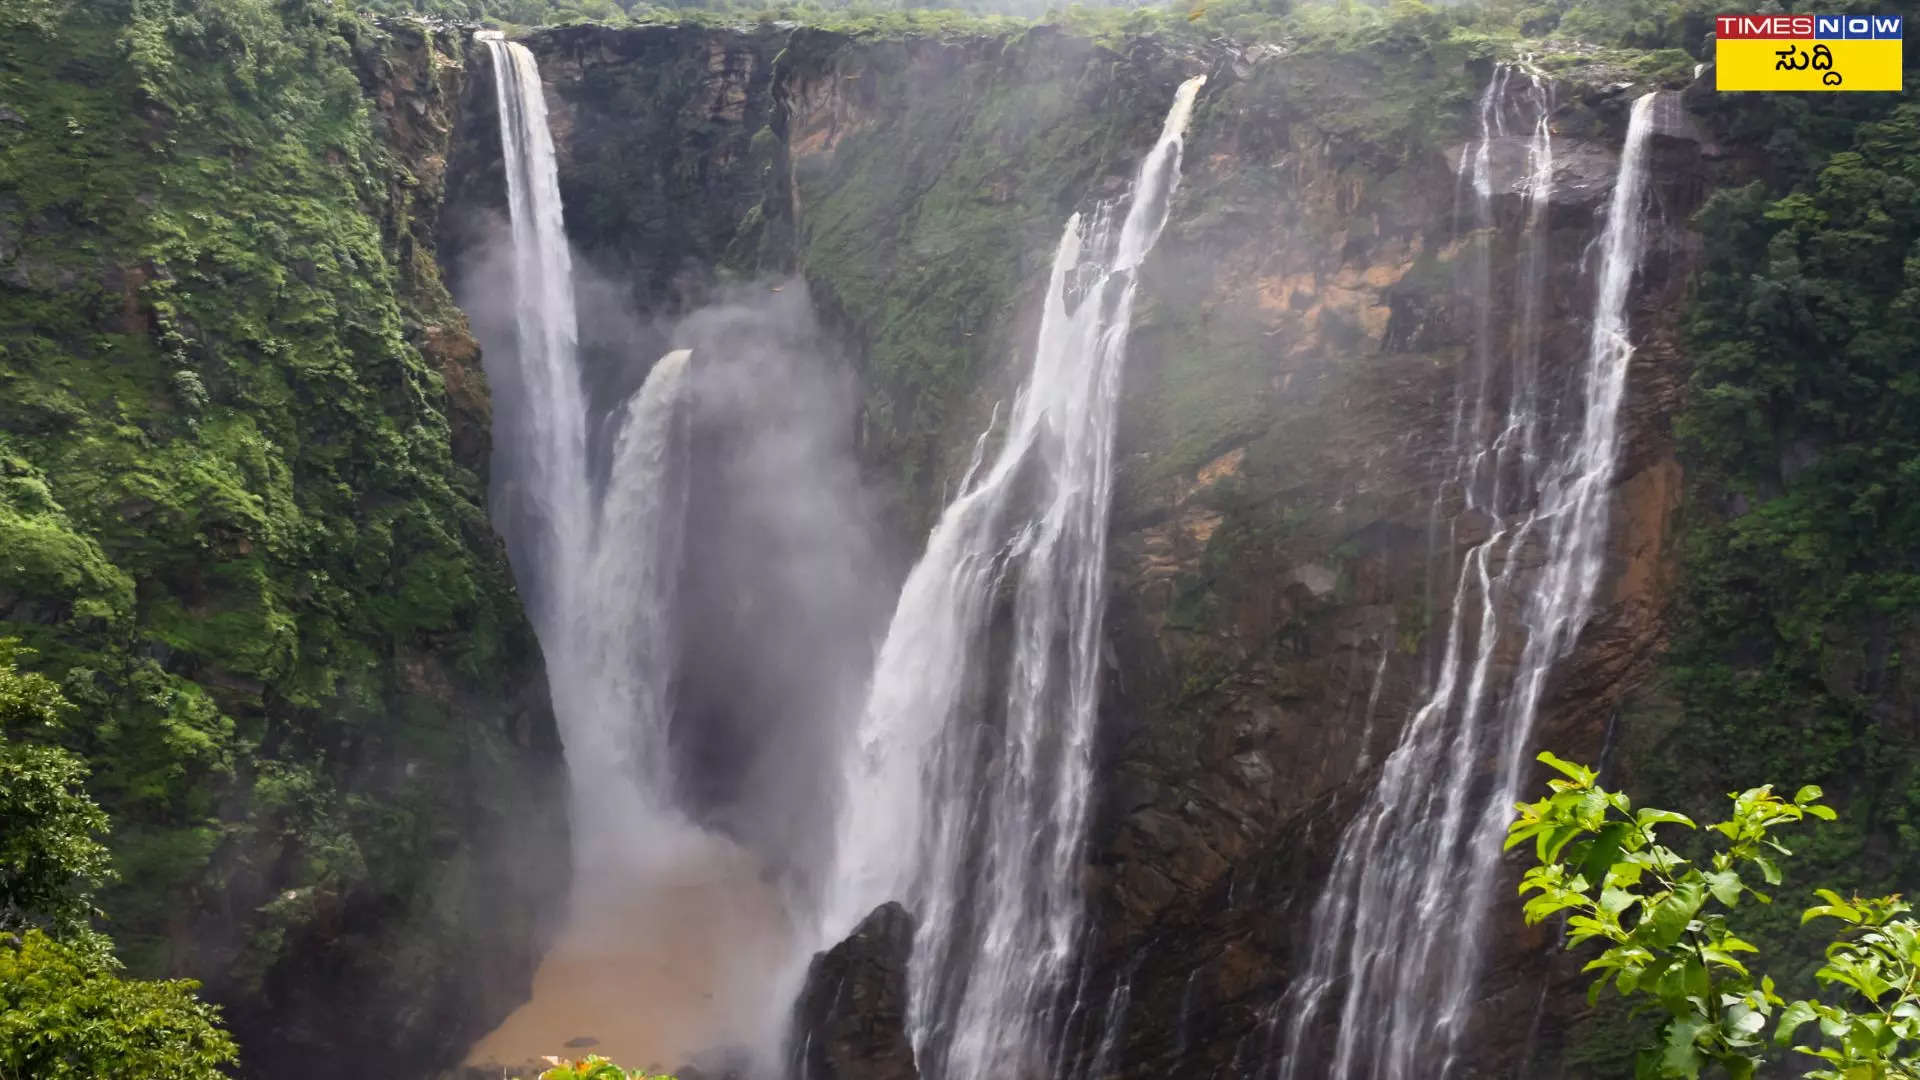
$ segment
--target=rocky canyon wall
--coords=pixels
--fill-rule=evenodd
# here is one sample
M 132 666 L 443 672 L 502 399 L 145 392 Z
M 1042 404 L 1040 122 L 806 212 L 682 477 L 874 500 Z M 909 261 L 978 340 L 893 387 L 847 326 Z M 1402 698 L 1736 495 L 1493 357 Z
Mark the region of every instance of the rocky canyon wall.
M 1089 852 L 1093 915 L 1078 1053 L 1108 1074 L 1247 1073 L 1263 1058 L 1334 843 L 1428 682 L 1460 556 L 1484 536 L 1434 503 L 1456 385 L 1472 341 L 1475 302 L 1461 269 L 1472 242 L 1494 243 L 1498 281 L 1511 276 L 1516 176 L 1498 177 L 1504 240 L 1461 236 L 1457 168 L 1491 64 L 1468 49 L 1426 44 L 1403 55 L 1380 50 L 1175 45 L 1143 38 L 1109 47 L 1046 28 L 1002 37 L 862 38 L 815 30 L 733 32 L 656 27 L 622 31 L 556 30 L 532 35 L 554 103 L 570 229 L 646 303 L 668 311 L 732 275 L 792 266 L 807 279 L 820 312 L 852 348 L 867 396 L 857 443 L 873 479 L 892 493 L 897 543 L 906 552 L 942 503 L 973 439 L 1016 379 L 1033 330 L 1039 278 L 1065 215 L 1122 188 L 1180 79 L 1208 74 L 1168 232 L 1146 268 L 1125 386 L 1114 528 L 1101 801 Z M 1677 565 L 1673 528 L 1683 478 L 1670 425 L 1685 379 L 1680 319 L 1696 242 L 1687 226 L 1709 172 L 1697 126 L 1676 106 L 1656 136 L 1655 237 L 1632 302 L 1636 340 L 1601 610 L 1551 687 L 1538 742 L 1597 761 L 1620 702 L 1654 670 Z M 1562 380 L 1585 348 L 1593 240 L 1612 182 L 1629 101 L 1657 80 L 1606 61 L 1574 58 L 1557 75 L 1544 356 Z M 1564 987 L 1545 934 L 1500 934 L 1473 1047 L 1474 1075 L 1557 1059 L 1568 1040 Z M 674 236 L 626 203 L 672 208 Z M 628 179 L 607 187 L 602 163 L 619 160 Z M 678 73 L 668 89 L 647 68 Z M 1514 146 L 1494 148 L 1509 171 Z
M 1307 947 L 1307 916 L 1339 837 L 1432 675 L 1454 573 L 1487 524 L 1436 500 L 1454 401 L 1483 301 L 1504 321 L 1514 298 L 1475 293 L 1465 266 L 1482 253 L 1505 281 L 1516 261 L 1515 147 L 1495 145 L 1494 230 L 1462 230 L 1460 164 L 1495 51 L 1486 42 L 1412 32 L 1252 46 L 1029 29 L 979 34 L 854 33 L 773 24 L 558 28 L 527 35 L 547 85 L 594 396 L 603 414 L 640 383 L 680 315 L 745 290 L 802 289 L 862 395 L 845 435 L 888 528 L 872 576 L 896 582 L 1027 360 L 1048 260 L 1067 216 L 1123 191 L 1183 78 L 1207 74 L 1168 228 L 1143 271 L 1124 386 L 1111 537 L 1105 711 L 1086 883 L 1093 927 L 1069 1041 L 1088 1076 L 1256 1075 Z M 0 628 L 81 707 L 55 738 L 89 757 L 124 878 L 106 905 L 136 973 L 194 975 L 224 1005 L 257 1076 L 420 1075 L 444 1064 L 523 996 L 568 875 L 557 749 L 537 652 L 487 516 L 492 408 L 469 323 L 444 284 L 483 262 L 506 205 L 491 73 L 466 28 L 367 22 L 295 0 L 268 21 L 161 21 L 112 5 L 25 5 L 0 13 L 9 55 L 0 108 L 0 540 Z M 1818 416 L 1866 417 L 1901 400 L 1827 374 L 1871 362 L 1789 322 L 1779 336 L 1818 366 L 1743 369 L 1764 342 L 1701 357 L 1701 287 L 1745 306 L 1763 268 L 1810 296 L 1859 294 L 1897 316 L 1899 295 L 1801 281 L 1845 281 L 1818 229 L 1842 220 L 1862 265 L 1906 248 L 1905 114 L 1857 101 L 1796 108 L 1716 98 L 1685 56 L 1568 49 L 1542 57 L 1555 92 L 1542 359 L 1557 386 L 1584 347 L 1595 235 L 1635 94 L 1687 86 L 1656 131 L 1652 243 L 1632 293 L 1633 357 L 1598 611 L 1550 686 L 1536 741 L 1670 799 L 1712 798 L 1734 783 L 1830 781 L 1867 756 L 1866 779 L 1844 791 L 1864 823 L 1818 858 L 1900 880 L 1914 724 L 1905 611 L 1811 604 L 1895 557 L 1866 537 L 1825 562 L 1804 550 L 1811 520 L 1903 521 L 1849 445 L 1889 440 Z M 1608 1076 L 1618 1019 L 1582 1008 L 1576 972 L 1503 906 L 1463 1075 Z M 817 967 L 863 987 L 853 1005 L 816 990 L 804 1000 L 824 1032 L 809 1075 L 902 1075 L 898 957 L 911 921 L 887 910 Z M 1816 479 L 1861 501 L 1773 515 L 1753 513 Z M 1716 714 L 1767 734 L 1720 763 Z

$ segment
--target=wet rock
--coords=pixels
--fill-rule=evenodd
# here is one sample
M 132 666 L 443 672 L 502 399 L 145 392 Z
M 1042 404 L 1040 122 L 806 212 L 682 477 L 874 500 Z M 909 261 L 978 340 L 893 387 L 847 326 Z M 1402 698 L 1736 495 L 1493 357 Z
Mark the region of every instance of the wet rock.
M 814 957 L 796 1007 L 790 1080 L 918 1080 L 918 1072 L 906 1028 L 907 991 L 906 976 L 914 929 L 913 920 L 901 905 L 889 901 L 867 916 L 847 939 Z
M 1550 199 L 1556 209 L 1563 207 L 1578 208 L 1590 213 L 1598 209 L 1610 195 L 1618 165 L 1618 154 L 1610 147 L 1596 142 L 1579 142 L 1571 146 L 1555 148 L 1553 188 Z

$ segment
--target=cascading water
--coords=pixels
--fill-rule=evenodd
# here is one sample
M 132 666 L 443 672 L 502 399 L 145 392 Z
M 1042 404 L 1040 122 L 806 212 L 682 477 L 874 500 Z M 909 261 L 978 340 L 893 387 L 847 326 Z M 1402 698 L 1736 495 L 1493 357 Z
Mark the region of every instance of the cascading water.
M 690 355 L 682 349 L 656 361 L 641 388 L 608 419 L 612 435 L 600 485 L 588 435 L 591 412 L 578 356 L 572 271 L 540 78 L 530 51 L 495 34 L 481 34 L 493 60 L 509 201 L 514 326 L 511 341 L 488 342 L 489 370 L 506 414 L 495 459 L 518 495 L 505 533 L 542 649 L 567 765 L 576 886 L 565 926 L 535 973 L 532 998 L 469 1051 L 469 1064 L 519 1063 L 587 1035 L 604 1051 L 635 1061 L 666 1060 L 741 1038 L 742 1026 L 761 1022 L 771 1008 L 766 972 L 781 962 L 787 947 L 784 918 L 752 855 L 692 825 L 670 801 L 667 744 L 676 643 L 673 611 L 688 492 Z
M 1161 233 L 1178 179 L 1183 138 L 1203 76 L 1181 84 L 1157 142 L 1142 164 L 1123 220 L 1103 206 L 1085 226 L 1077 214 L 1069 221 L 1052 265 L 1033 364 L 989 463 L 992 427 L 980 437 L 959 495 L 948 505 L 904 587 L 880 653 L 846 775 L 827 930 L 836 937 L 885 899 L 907 898 L 918 922 L 910 971 L 910 1028 L 922 1075 L 934 1080 L 1042 1076 L 1053 1072 L 1052 1008 L 1068 973 L 1082 915 L 1079 879 L 1097 707 L 1115 410 L 1139 266 Z M 1002 631 L 1007 655 L 1002 680 L 986 674 Z M 1009 585 L 1011 611 L 996 611 Z
M 554 155 L 537 66 L 530 50 L 492 30 L 475 34 L 487 46 L 493 62 L 501 144 L 508 193 L 517 362 L 513 372 L 526 418 L 527 436 L 512 448 L 529 504 L 522 545 L 531 553 L 519 575 L 543 615 L 561 606 L 558 561 L 572 558 L 586 547 L 591 497 L 587 470 L 587 414 L 577 363 L 577 331 L 570 253 L 565 235 Z
M 593 866 L 630 858 L 634 823 L 659 810 L 659 793 L 665 791 L 666 690 L 672 669 L 671 624 L 667 617 L 685 498 L 675 456 L 686 453 L 679 420 L 688 355 L 682 350 L 662 358 L 626 408 L 605 490 L 596 494 L 589 461 L 588 408 L 579 365 L 571 264 L 542 86 L 532 52 L 492 31 L 480 33 L 493 59 L 510 214 L 517 362 L 512 372 L 522 435 L 501 449 L 528 500 L 514 559 L 547 660 L 551 693 L 569 769 L 576 860 Z
M 1599 247 L 1596 298 L 1584 368 L 1578 373 L 1579 430 L 1555 432 L 1541 392 L 1539 362 L 1546 203 L 1552 179 L 1551 96 L 1539 75 L 1518 69 L 1527 82 L 1518 105 L 1531 122 L 1523 184 L 1524 223 L 1515 281 L 1518 306 L 1504 348 L 1495 336 L 1486 263 L 1474 284 L 1484 299 L 1473 371 L 1464 376 L 1455 428 L 1456 463 L 1439 493 L 1486 521 L 1489 537 L 1468 552 L 1458 575 L 1441 662 L 1427 699 L 1410 718 L 1368 801 L 1344 833 L 1326 888 L 1313 910 L 1311 965 L 1295 985 L 1279 1077 L 1409 1079 L 1447 1076 L 1479 977 L 1481 920 L 1497 876 L 1501 838 L 1525 770 L 1533 727 L 1546 679 L 1586 621 L 1601 572 L 1630 346 L 1627 299 L 1643 246 L 1652 93 L 1635 101 Z M 1479 137 L 1461 161 L 1472 186 L 1473 220 L 1483 246 L 1494 221 L 1493 156 L 1508 137 L 1506 119 L 1514 68 L 1501 67 L 1481 100 Z M 1500 679 L 1494 669 L 1515 634 L 1522 638 L 1511 674 Z M 1327 1020 L 1335 1025 L 1329 1045 L 1311 1035 Z

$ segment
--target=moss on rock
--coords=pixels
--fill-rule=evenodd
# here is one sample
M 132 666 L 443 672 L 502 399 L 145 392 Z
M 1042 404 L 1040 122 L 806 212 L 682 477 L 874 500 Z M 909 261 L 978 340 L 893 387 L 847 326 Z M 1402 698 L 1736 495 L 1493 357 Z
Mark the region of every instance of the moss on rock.
M 9 7 L 0 17 L 0 97 L 13 130 L 0 149 L 0 545 L 0 633 L 24 637 L 80 709 L 60 737 L 94 763 L 96 790 L 120 825 L 115 854 L 132 871 L 111 901 L 123 947 L 141 973 L 192 973 L 228 1006 L 253 1067 L 295 1077 L 348 1067 L 358 1054 L 432 1062 L 503 1006 L 480 975 L 526 978 L 540 896 L 513 882 L 511 852 L 549 850 L 561 826 L 547 794 L 553 751 L 538 692 L 537 653 L 481 505 L 484 484 L 471 451 L 456 461 L 449 413 L 472 419 L 475 371 L 460 319 L 421 252 L 438 200 L 432 116 L 448 113 L 439 65 L 459 65 L 457 50 L 422 28 L 383 31 L 323 4 L 200 0 L 73 1 Z

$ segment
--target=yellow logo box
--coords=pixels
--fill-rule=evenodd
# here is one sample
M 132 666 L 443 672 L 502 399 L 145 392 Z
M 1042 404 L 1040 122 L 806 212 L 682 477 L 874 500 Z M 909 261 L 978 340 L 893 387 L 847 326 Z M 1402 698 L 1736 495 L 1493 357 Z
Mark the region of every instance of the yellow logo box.
M 1901 91 L 1903 87 L 1902 40 L 1858 40 L 1821 41 L 1735 39 L 1716 42 L 1715 67 L 1716 90 L 1724 91 Z

